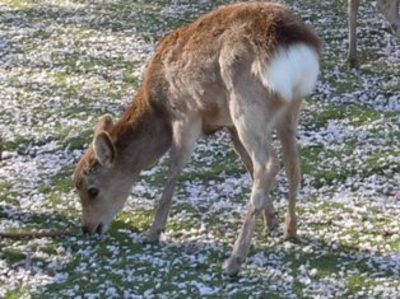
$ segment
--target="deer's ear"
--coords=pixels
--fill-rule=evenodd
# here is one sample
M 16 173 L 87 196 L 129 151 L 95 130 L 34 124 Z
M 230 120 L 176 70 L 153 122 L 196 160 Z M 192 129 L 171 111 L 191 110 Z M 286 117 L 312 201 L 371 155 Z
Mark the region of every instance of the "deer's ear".
M 113 126 L 113 120 L 111 115 L 109 114 L 104 114 L 99 118 L 95 128 L 95 135 L 103 131 L 109 132 L 110 130 Z
M 115 147 L 108 133 L 104 131 L 101 131 L 95 135 L 93 146 L 96 156 L 97 159 L 102 166 L 111 167 L 115 161 L 116 156 L 116 152 Z

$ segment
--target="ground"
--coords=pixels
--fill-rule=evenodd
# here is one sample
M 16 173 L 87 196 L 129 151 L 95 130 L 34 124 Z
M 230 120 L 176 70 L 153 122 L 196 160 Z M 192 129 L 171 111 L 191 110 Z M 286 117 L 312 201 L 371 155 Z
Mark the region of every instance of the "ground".
M 280 233 L 267 237 L 260 221 L 250 254 L 238 279 L 229 280 L 222 275 L 222 263 L 229 255 L 246 209 L 250 186 L 250 177 L 233 151 L 225 133 L 199 141 L 190 163 L 182 176 L 167 229 L 159 245 L 140 245 L 141 234 L 152 221 L 155 205 L 165 181 L 167 157 L 152 169 L 144 172 L 134 187 L 125 207 L 108 234 L 96 237 L 76 236 L 53 239 L 20 240 L 0 240 L 0 297 L 17 298 L 262 298 L 399 298 L 400 290 L 400 116 L 400 43 L 386 31 L 388 27 L 373 1 L 363 3 L 360 11 L 359 42 L 360 70 L 349 70 L 346 64 L 347 41 L 346 0 L 303 1 L 286 1 L 294 11 L 314 26 L 324 42 L 321 76 L 315 92 L 305 101 L 299 127 L 299 138 L 303 169 L 302 187 L 298 206 L 300 243 L 285 242 Z M 174 28 L 227 1 L 110 0 L 104 1 L 60 0 L 29 1 L 19 0 L 0 0 L 0 131 L 5 140 L 4 160 L 0 162 L 0 231 L 24 229 L 79 228 L 80 205 L 71 180 L 73 166 L 91 141 L 95 120 L 106 111 L 118 116 L 132 100 L 148 60 L 158 40 Z M 281 222 L 287 207 L 287 182 L 282 169 L 273 193 Z

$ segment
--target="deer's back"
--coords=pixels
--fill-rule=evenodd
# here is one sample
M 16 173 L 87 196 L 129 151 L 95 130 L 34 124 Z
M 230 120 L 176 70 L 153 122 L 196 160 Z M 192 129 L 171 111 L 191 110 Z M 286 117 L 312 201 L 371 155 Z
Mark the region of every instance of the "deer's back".
M 293 45 L 304 44 L 314 49 L 318 54 L 320 50 L 320 42 L 315 33 L 298 18 L 290 13 L 284 6 L 270 3 L 242 3 L 221 7 L 201 17 L 193 23 L 179 28 L 164 38 L 157 47 L 156 52 L 150 63 L 145 79 L 145 85 L 157 90 L 158 99 L 174 111 L 201 111 L 209 120 L 221 118 L 221 125 L 228 116 L 226 107 L 228 91 L 228 87 L 223 77 L 221 68 L 227 67 L 238 68 L 243 67 L 243 73 L 252 67 L 254 72 L 258 72 L 254 68 L 267 68 L 270 61 L 280 49 L 289 48 Z

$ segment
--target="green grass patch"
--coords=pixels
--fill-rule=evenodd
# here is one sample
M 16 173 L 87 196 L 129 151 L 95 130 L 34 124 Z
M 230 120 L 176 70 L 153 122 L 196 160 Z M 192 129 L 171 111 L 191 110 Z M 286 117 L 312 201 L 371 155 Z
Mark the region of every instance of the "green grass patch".
M 0 182 L 0 197 L 2 202 L 7 203 L 16 203 L 16 197 L 18 194 L 17 192 L 13 190 L 13 183 L 5 180 Z M 0 213 L 1 215 L 1 211 L 0 209 Z
M 19 262 L 26 259 L 26 257 L 27 257 L 25 253 L 20 251 L 16 249 L 4 249 L 0 251 L 0 254 L 4 260 L 11 264 L 13 264 L 17 262 Z
M 52 177 L 50 185 L 52 190 L 66 193 L 70 191 L 73 188 L 72 175 L 74 167 L 73 165 L 68 165 L 60 170 L 56 175 Z M 48 190 L 46 186 L 44 191 Z
M 310 260 L 310 265 L 314 268 L 318 269 L 318 274 L 322 276 L 329 276 L 337 272 L 338 268 L 338 266 L 340 263 L 340 258 L 338 254 L 332 253 L 328 253 L 324 255 L 317 258 L 313 259 Z
M 315 147 L 301 148 L 300 153 L 302 169 L 302 173 L 307 174 L 313 176 L 315 180 L 314 183 L 316 187 L 321 187 L 327 184 L 330 184 L 334 182 L 341 182 L 345 181 L 347 177 L 351 176 L 356 170 L 342 164 L 336 165 L 329 168 L 321 168 L 321 163 L 327 159 L 336 159 L 340 161 L 342 156 L 343 157 L 347 155 L 347 151 L 351 151 L 350 147 L 346 149 L 346 152 L 341 152 L 330 150 L 326 150 L 321 146 L 313 146 Z
M 8 291 L 5 295 L 4 299 L 16 299 L 27 298 L 30 296 L 28 291 L 26 287 L 20 287 L 16 289 L 11 291 Z
M 114 222 L 112 226 L 112 231 L 114 232 L 121 228 L 124 229 L 129 229 L 133 231 L 144 231 L 149 227 L 152 222 L 154 218 L 154 211 L 146 210 L 142 209 L 138 209 L 133 212 L 127 213 L 129 212 L 123 212 L 118 216 L 117 221 Z
M 385 175 L 385 171 L 386 173 L 389 169 L 393 173 L 399 173 L 400 171 L 400 165 L 398 164 L 387 163 L 386 161 L 386 157 L 390 156 L 397 157 L 395 156 L 400 156 L 400 151 L 392 150 L 394 151 L 382 151 L 373 153 L 372 155 L 367 158 L 366 162 L 368 166 L 368 174 L 372 174 L 377 173 L 375 174 Z
M 323 127 L 327 126 L 330 120 L 343 120 L 347 119 L 353 124 L 359 126 L 379 119 L 386 115 L 390 116 L 392 113 L 379 112 L 373 109 L 357 105 L 351 104 L 353 105 L 345 105 L 327 106 L 319 107 L 318 110 L 312 112 L 311 118 L 307 121 L 313 124 L 317 127 Z

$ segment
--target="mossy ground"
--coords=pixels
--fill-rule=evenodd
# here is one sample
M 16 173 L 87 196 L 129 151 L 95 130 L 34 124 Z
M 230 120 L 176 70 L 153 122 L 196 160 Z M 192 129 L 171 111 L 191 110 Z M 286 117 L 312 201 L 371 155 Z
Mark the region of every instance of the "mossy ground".
M 154 203 L 159 197 L 167 175 L 167 159 L 157 165 L 152 173 L 145 172 L 133 190 L 125 210 L 118 217 L 105 237 L 79 236 L 49 240 L 0 240 L 0 268 L 7 269 L 7 276 L 0 272 L 0 298 L 65 298 L 69 297 L 96 298 L 113 297 L 146 298 L 311 298 L 318 296 L 329 298 L 396 297 L 400 291 L 399 277 L 400 265 L 396 255 L 400 249 L 398 192 L 400 144 L 398 112 L 391 103 L 398 101 L 399 85 L 394 81 L 400 70 L 398 56 L 389 61 L 382 51 L 390 37 L 375 35 L 368 22 L 382 22 L 373 7 L 361 9 L 360 28 L 360 71 L 349 71 L 346 62 L 346 1 L 286 1 L 298 13 L 314 25 L 324 41 L 321 82 L 313 96 L 306 102 L 301 116 L 299 134 L 303 171 L 303 184 L 298 209 L 300 243 L 293 244 L 282 240 L 282 234 L 267 236 L 260 220 L 252 249 L 241 274 L 236 280 L 227 280 L 222 273 L 222 263 L 228 256 L 244 215 L 250 190 L 250 178 L 223 133 L 209 139 L 200 140 L 192 159 L 182 175 L 164 238 L 158 246 L 142 245 L 140 234 L 149 227 L 154 216 Z M 13 155 L 0 163 L 0 229 L 79 227 L 79 207 L 71 178 L 74 164 L 91 141 L 92 129 L 98 116 L 107 111 L 118 115 L 132 99 L 140 81 L 141 71 L 160 37 L 177 26 L 226 1 L 113 1 L 99 2 L 50 0 L 45 2 L 0 0 L 0 46 L 1 72 L 7 75 L 1 81 L 0 132 L 5 132 L 5 150 Z M 279 219 L 283 221 L 286 210 L 286 180 L 283 171 L 278 176 L 279 185 L 272 192 Z

